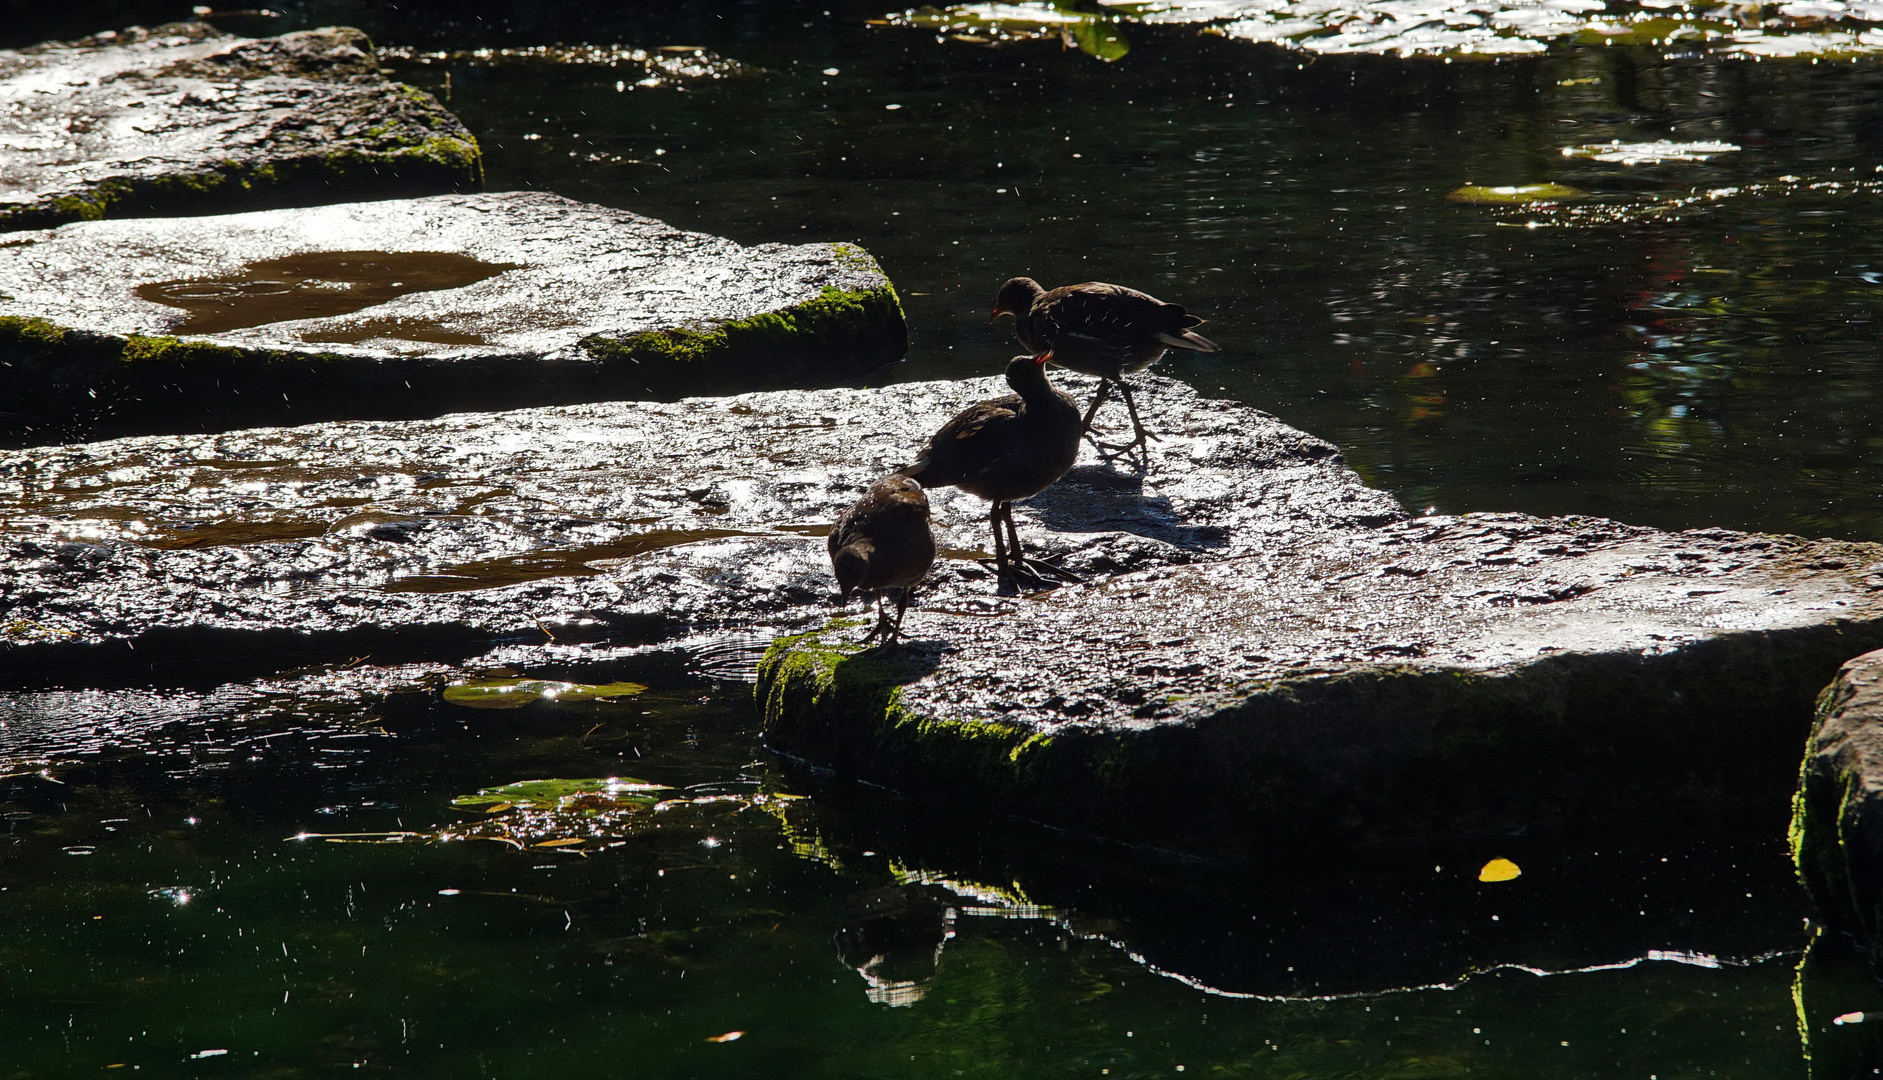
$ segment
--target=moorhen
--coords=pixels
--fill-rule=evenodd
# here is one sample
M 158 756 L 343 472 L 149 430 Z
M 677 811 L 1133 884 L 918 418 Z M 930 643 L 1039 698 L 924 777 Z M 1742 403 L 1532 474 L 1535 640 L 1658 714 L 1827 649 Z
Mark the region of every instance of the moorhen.
M 840 603 L 847 604 L 852 591 L 866 591 L 875 593 L 878 618 L 876 627 L 864 639 L 865 644 L 882 634 L 886 645 L 899 639 L 901 623 L 913 588 L 929 571 L 938 552 L 929 524 L 929 504 L 921 484 L 906 476 L 894 475 L 875 481 L 861 497 L 840 515 L 826 541 L 840 591 Z M 891 587 L 898 591 L 897 611 L 892 624 L 883 606 L 882 593 Z
M 929 487 L 953 486 L 990 501 L 996 568 L 1001 577 L 1016 569 L 1037 578 L 1041 572 L 1076 582 L 1081 579 L 1054 566 L 1024 557 L 1011 510 L 1011 501 L 1037 494 L 1061 478 L 1075 463 L 1085 426 L 1075 401 L 1049 384 L 1043 356 L 1015 356 L 1006 368 L 1006 379 L 1015 394 L 970 405 L 944 424 L 928 441 L 918 460 L 898 474 L 918 477 Z
M 1090 282 L 1046 290 L 1030 277 L 1015 277 L 1001 286 L 989 322 L 1005 314 L 1015 315 L 1018 338 L 1029 350 L 1069 369 L 1105 379 L 1084 417 L 1086 429 L 1115 383 L 1122 395 L 1134 425 L 1134 440 L 1121 447 L 1101 447 L 1124 452 L 1155 437 L 1143 426 L 1124 376 L 1149 368 L 1172 347 L 1208 353 L 1220 351 L 1219 345 L 1189 330 L 1204 321 L 1179 305 L 1166 303 L 1135 289 L 1103 282 Z

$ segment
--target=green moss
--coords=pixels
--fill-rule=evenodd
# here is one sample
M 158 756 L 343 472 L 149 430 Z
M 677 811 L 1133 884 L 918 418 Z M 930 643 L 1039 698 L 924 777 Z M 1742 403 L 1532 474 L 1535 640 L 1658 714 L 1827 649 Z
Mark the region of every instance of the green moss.
M 69 331 L 65 328 L 41 318 L 16 316 L 0 316 L 0 353 L 29 352 L 40 358 L 49 357 L 63 346 Z
M 433 135 L 390 148 L 324 147 L 304 157 L 248 162 L 227 158 L 206 167 L 166 175 L 106 178 L 76 191 L 0 211 L 0 230 L 56 227 L 66 223 L 153 212 L 202 208 L 206 203 L 229 199 L 235 193 L 272 193 L 301 182 L 315 182 L 326 186 L 357 183 L 363 192 L 407 185 L 443 189 L 481 186 L 483 179 L 481 149 L 472 137 Z
M 789 355 L 874 353 L 872 345 L 901 328 L 905 316 L 892 286 L 853 292 L 825 286 L 818 297 L 779 311 L 763 313 L 746 319 L 644 332 L 620 339 L 591 336 L 581 345 L 599 360 L 699 368 L 735 354 L 751 359 L 772 359 Z
M 867 648 L 835 636 L 867 625 L 862 620 L 840 619 L 809 633 L 779 638 L 761 661 L 756 691 L 767 737 L 789 746 L 845 747 L 854 764 L 881 763 L 900 771 L 972 782 L 996 789 L 1011 786 L 1043 762 L 1055 739 L 1023 726 L 1000 721 L 924 718 L 903 705 L 901 689 L 931 670 L 911 648 Z
M 215 361 L 238 362 L 244 358 L 244 350 L 200 340 L 188 340 L 170 336 L 129 335 L 117 358 L 126 363 L 152 364 L 156 363 L 185 364 Z

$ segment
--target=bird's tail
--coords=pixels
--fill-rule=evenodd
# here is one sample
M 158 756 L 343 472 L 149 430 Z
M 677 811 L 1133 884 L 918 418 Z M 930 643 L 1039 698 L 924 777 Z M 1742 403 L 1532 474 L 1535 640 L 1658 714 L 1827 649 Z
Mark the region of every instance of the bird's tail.
M 1175 334 L 1162 332 L 1156 335 L 1158 341 L 1172 347 L 1207 353 L 1214 353 L 1220 351 L 1220 345 L 1191 331 L 1185 330 Z

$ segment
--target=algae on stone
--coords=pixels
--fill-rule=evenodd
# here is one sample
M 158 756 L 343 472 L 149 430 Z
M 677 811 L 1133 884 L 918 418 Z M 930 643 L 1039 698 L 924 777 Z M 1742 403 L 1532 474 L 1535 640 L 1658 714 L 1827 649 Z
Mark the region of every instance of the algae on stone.
M 1867 948 L 1873 966 L 1883 972 L 1883 650 L 1860 655 L 1844 665 L 1818 698 L 1815 723 L 1807 745 L 1794 799 L 1789 844 L 1797 874 L 1827 924 L 1858 939 Z

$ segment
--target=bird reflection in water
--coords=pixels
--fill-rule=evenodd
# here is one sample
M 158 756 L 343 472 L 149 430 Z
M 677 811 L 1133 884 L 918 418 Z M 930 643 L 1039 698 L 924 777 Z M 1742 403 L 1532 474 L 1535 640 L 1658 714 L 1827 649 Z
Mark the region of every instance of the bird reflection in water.
M 894 1007 L 913 1005 L 927 995 L 945 945 L 953 936 L 958 912 L 953 894 L 936 885 L 906 884 L 858 891 L 846 898 L 841 911 L 841 926 L 834 938 L 841 961 L 864 978 L 869 1001 Z

